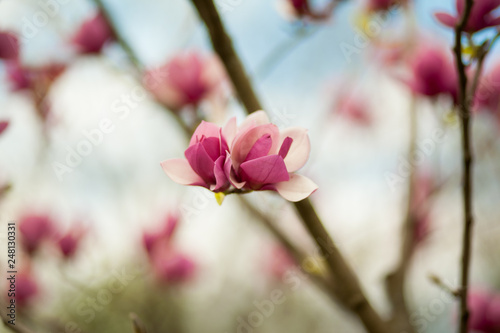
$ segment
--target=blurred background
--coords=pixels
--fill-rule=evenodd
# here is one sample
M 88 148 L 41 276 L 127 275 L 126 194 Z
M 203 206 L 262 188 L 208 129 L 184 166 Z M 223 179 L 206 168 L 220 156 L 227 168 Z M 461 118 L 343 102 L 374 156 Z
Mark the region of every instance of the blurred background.
M 178 120 L 194 125 L 199 117 L 221 125 L 235 115 L 240 123 L 245 116 L 224 73 L 214 75 L 217 87 L 195 102 L 179 105 L 170 101 L 165 82 L 188 67 L 223 71 L 214 57 L 205 28 L 189 0 L 102 0 L 107 14 L 99 17 L 99 3 L 88 0 L 1 0 L 0 5 L 0 32 L 10 33 L 10 46 L 19 44 L 19 56 L 0 59 L 0 122 L 4 122 L 0 139 L 0 228 L 2 270 L 7 273 L 7 223 L 16 222 L 17 231 L 16 261 L 18 298 L 17 319 L 36 332 L 133 332 L 128 313 L 135 312 L 151 332 L 364 332 L 357 320 L 335 304 L 305 276 L 268 229 L 231 194 L 219 207 L 212 193 L 203 188 L 179 186 L 168 178 L 159 165 L 165 159 L 182 157 L 188 141 Z M 282 128 L 297 126 L 308 128 L 312 146 L 310 159 L 300 173 L 313 179 L 320 188 L 310 197 L 331 234 L 360 277 L 370 299 L 384 315 L 390 311 L 383 287 L 386 274 L 396 266 L 400 253 L 401 229 L 408 203 L 408 164 L 415 166 L 414 196 L 420 222 L 406 289 L 414 328 L 418 332 L 452 332 L 457 308 L 448 294 L 429 280 L 431 273 L 449 285 L 457 285 L 461 230 L 460 165 L 460 137 L 451 97 L 446 95 L 420 96 L 408 83 L 412 76 L 411 57 L 418 52 L 410 45 L 424 39 L 448 52 L 453 42 L 452 30 L 438 23 L 433 14 L 438 11 L 455 12 L 453 1 L 418 0 L 377 10 L 369 6 L 371 1 L 343 1 L 330 8 L 330 1 L 311 1 L 311 12 L 294 11 L 288 0 L 216 0 L 224 23 L 272 122 Z M 499 107 L 495 112 L 476 112 L 474 118 L 476 232 L 471 284 L 479 289 L 500 292 L 499 245 L 500 188 Z M 314 247 L 291 206 L 274 193 L 256 192 L 244 196 L 305 251 L 314 253 Z M 499 54 L 497 45 L 486 59 L 486 70 L 494 67 Z M 408 157 L 409 141 L 414 140 L 418 157 Z M 3 278 L 1 298 L 7 300 L 8 283 Z M 181 58 L 180 66 L 167 65 Z M 492 34 L 486 30 L 478 39 Z

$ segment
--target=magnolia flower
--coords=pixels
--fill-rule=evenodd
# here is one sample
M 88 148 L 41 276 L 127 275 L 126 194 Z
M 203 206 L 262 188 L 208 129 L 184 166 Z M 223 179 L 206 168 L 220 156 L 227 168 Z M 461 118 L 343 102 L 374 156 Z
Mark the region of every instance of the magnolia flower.
M 215 96 L 220 90 L 222 84 L 225 78 L 225 73 L 219 60 L 214 56 L 204 56 L 195 52 L 183 53 L 176 56 L 166 64 L 158 69 L 154 69 L 147 72 L 144 81 L 146 87 L 155 97 L 160 102 L 173 111 L 177 111 L 187 106 L 196 106 L 204 99 Z
M 210 123 L 202 122 L 195 131 L 185 154 L 187 160 L 181 159 L 167 160 L 161 163 L 162 168 L 173 181 L 185 185 L 203 186 L 214 192 L 232 193 L 233 192 L 259 190 L 274 190 L 287 200 L 296 201 L 304 199 L 317 189 L 317 185 L 307 178 L 294 173 L 305 164 L 309 156 L 310 144 L 306 130 L 298 127 L 280 131 L 277 126 L 270 123 L 265 111 L 259 111 L 249 115 L 240 127 L 236 129 L 236 121 L 234 117 L 222 128 Z M 232 184 L 234 189 L 228 190 Z
M 236 189 L 258 190 L 273 190 L 278 192 L 281 196 L 290 201 L 299 201 L 307 197 L 318 188 L 309 178 L 293 173 L 304 166 L 309 156 L 310 146 L 307 130 L 297 127 L 286 129 L 280 132 L 277 126 L 270 123 L 268 117 L 264 111 L 258 111 L 248 116 L 239 128 L 233 141 L 224 165 L 225 174 L 231 183 Z
M 492 13 L 500 6 L 500 0 L 475 0 L 472 7 L 471 11 L 465 30 L 466 32 L 473 33 L 489 27 L 500 25 L 500 15 Z M 454 28 L 462 16 L 465 6 L 465 0 L 456 0 L 456 4 L 457 14 L 454 16 L 448 13 L 441 12 L 435 13 L 436 19 L 446 26 Z
M 91 54 L 100 52 L 106 43 L 114 40 L 114 35 L 106 19 L 102 13 L 97 13 L 96 15 L 82 24 L 72 39 L 72 43 L 78 48 L 78 51 L 84 54 Z
M 452 97 L 455 102 L 457 98 L 457 86 L 458 78 L 451 51 L 434 43 L 420 43 L 408 60 L 408 65 L 410 74 L 408 79 L 405 80 L 412 91 L 417 94 L 431 97 L 435 97 L 439 95 L 447 95 Z
M 0 59 L 11 60 L 17 60 L 19 56 L 19 43 L 17 37 L 13 34 L 9 32 L 4 32 L 0 31 Z
M 42 242 L 52 237 L 54 233 L 54 228 L 52 219 L 49 216 L 40 214 L 31 214 L 21 217 L 19 224 L 19 229 L 21 237 L 22 245 L 28 254 L 32 254 L 38 249 Z

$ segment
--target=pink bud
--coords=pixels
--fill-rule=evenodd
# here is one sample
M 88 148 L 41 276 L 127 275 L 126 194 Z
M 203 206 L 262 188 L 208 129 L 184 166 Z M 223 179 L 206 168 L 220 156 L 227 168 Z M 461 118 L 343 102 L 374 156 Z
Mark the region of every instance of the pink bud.
M 500 25 L 500 16 L 496 13 L 496 9 L 500 6 L 500 0 L 475 0 L 473 4 L 465 30 L 466 32 L 473 33 L 481 30 L 487 28 Z M 456 4 L 457 14 L 454 16 L 448 13 L 441 12 L 435 13 L 435 16 L 440 23 L 453 29 L 462 17 L 465 6 L 465 0 L 456 0 Z
M 57 242 L 58 247 L 62 254 L 66 259 L 72 258 L 75 254 L 80 244 L 82 239 L 84 236 L 86 231 L 80 226 L 76 226 L 71 229 L 61 236 Z
M 19 43 L 17 37 L 13 33 L 7 32 L 0 32 L 0 59 L 11 60 L 17 60 L 19 56 Z
M 221 86 L 225 79 L 225 73 L 219 59 L 213 56 L 204 56 L 196 52 L 180 53 L 173 58 L 169 62 L 158 69 L 154 69 L 147 72 L 144 79 L 145 86 L 155 97 L 160 102 L 173 111 L 177 111 L 187 106 L 196 106 L 205 99 L 211 97 L 220 92 Z
M 409 77 L 406 81 L 412 91 L 417 94 L 430 97 L 435 97 L 439 95 L 446 95 L 451 96 L 455 102 L 457 98 L 458 82 L 458 78 L 452 54 L 450 50 L 435 43 L 429 43 L 425 42 L 418 45 L 408 60 Z
M 106 19 L 102 13 L 97 13 L 94 17 L 84 22 L 74 36 L 72 42 L 82 54 L 88 54 L 99 53 L 107 42 L 114 40 L 114 35 Z
M 26 252 L 31 255 L 38 249 L 42 242 L 52 237 L 54 233 L 54 228 L 52 219 L 49 216 L 40 214 L 31 214 L 21 217 L 19 224 L 19 229 L 21 237 L 22 245 Z

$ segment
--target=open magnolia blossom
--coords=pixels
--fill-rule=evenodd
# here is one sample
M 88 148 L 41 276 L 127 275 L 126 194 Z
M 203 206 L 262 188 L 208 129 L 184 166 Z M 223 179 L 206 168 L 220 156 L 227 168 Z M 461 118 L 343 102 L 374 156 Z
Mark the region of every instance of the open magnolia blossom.
M 170 159 L 161 163 L 162 168 L 173 181 L 185 185 L 202 186 L 214 192 L 227 194 L 254 191 L 272 190 L 277 192 L 284 198 L 290 201 L 299 201 L 306 198 L 319 187 L 308 178 L 294 173 L 304 165 L 309 157 L 310 145 L 307 130 L 297 127 L 286 129 L 280 131 L 276 125 L 270 123 L 268 116 L 264 111 L 258 111 L 248 116 L 241 125 L 237 128 L 235 118 L 230 119 L 223 128 L 207 122 L 202 122 L 195 131 L 185 152 L 186 159 Z
M 496 11 L 500 5 L 500 0 L 475 0 L 473 4 L 465 30 L 470 33 L 473 33 L 481 30 L 487 28 L 500 25 L 500 18 Z M 457 14 L 454 16 L 448 13 L 442 12 L 435 13 L 436 19 L 444 25 L 449 27 L 454 28 L 462 16 L 465 8 L 465 0 L 456 0 L 456 6 Z

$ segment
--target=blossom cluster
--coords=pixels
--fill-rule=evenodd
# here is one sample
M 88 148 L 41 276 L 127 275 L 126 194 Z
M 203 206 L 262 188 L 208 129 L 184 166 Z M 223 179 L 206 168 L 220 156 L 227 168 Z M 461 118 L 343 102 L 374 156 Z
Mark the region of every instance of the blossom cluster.
M 247 117 L 241 125 L 237 127 L 235 118 L 230 119 L 226 125 L 222 128 L 212 123 L 202 122 L 195 131 L 185 152 L 186 159 L 170 159 L 161 163 L 162 168 L 173 181 L 185 185 L 201 186 L 217 193 L 226 193 L 270 190 L 278 192 L 282 197 L 290 201 L 299 201 L 307 197 L 317 189 L 317 185 L 308 178 L 294 173 L 304 165 L 309 157 L 310 145 L 307 130 L 297 127 L 285 129 L 280 131 L 276 125 L 270 123 L 268 116 L 264 111 L 257 111 Z

